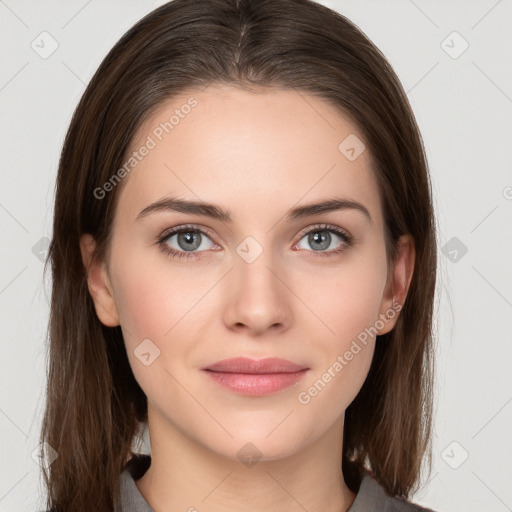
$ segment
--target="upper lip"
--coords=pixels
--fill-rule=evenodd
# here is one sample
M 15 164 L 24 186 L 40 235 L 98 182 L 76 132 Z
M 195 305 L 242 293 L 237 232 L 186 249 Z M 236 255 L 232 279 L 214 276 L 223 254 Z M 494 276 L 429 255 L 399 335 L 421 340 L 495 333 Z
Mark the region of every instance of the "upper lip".
M 203 368 L 203 370 L 208 370 L 218 372 L 233 373 L 256 374 L 287 373 L 292 373 L 307 369 L 307 368 L 284 359 L 276 358 L 269 358 L 257 360 L 244 357 L 238 357 L 219 361 Z

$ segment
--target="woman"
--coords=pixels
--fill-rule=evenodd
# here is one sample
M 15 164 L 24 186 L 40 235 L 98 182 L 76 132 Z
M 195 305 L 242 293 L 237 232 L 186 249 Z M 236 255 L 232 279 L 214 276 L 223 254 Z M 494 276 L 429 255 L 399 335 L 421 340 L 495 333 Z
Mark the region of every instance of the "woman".
M 57 180 L 53 235 L 48 257 L 53 272 L 47 401 L 41 439 L 59 454 L 44 473 L 48 491 L 47 509 L 58 511 L 269 510 L 423 510 L 407 500 L 418 485 L 423 461 L 430 461 L 432 393 L 432 317 L 436 272 L 436 237 L 427 164 L 417 124 L 398 79 L 379 50 L 348 19 L 310 0 L 174 0 L 153 11 L 126 33 L 105 58 L 76 108 L 63 148 Z M 135 454 L 135 440 L 147 423 L 152 455 Z

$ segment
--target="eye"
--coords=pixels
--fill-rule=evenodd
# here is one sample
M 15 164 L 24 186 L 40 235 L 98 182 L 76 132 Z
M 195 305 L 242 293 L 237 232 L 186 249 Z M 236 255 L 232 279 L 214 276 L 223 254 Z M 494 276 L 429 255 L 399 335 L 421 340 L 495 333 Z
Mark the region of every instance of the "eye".
M 185 258 L 198 258 L 201 252 L 220 248 L 212 241 L 208 230 L 191 225 L 189 226 L 180 226 L 167 231 L 157 239 L 157 244 L 161 250 L 172 257 Z M 328 257 L 342 252 L 352 245 L 352 236 L 343 229 L 333 225 L 322 224 L 314 226 L 304 233 L 296 247 L 300 249 L 305 249 L 309 256 L 316 257 Z M 302 245 L 304 239 L 309 248 Z
M 208 241 L 215 247 L 217 247 L 211 240 L 205 230 L 192 226 L 182 226 L 168 231 L 158 239 L 157 244 L 163 252 L 176 257 L 194 258 L 199 256 L 195 252 L 201 252 L 212 248 Z
M 299 248 L 304 249 L 317 254 L 311 254 L 311 256 L 329 256 L 340 253 L 352 245 L 352 237 L 344 230 L 336 226 L 323 224 L 309 229 L 303 236 L 297 245 Z M 303 239 L 312 250 L 306 247 L 301 244 Z

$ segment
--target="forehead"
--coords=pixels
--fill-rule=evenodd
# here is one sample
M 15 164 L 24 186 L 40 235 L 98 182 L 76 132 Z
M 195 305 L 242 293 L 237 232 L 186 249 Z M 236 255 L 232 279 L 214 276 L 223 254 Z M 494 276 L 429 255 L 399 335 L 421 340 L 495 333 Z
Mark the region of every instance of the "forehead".
M 373 175 L 369 152 L 365 150 L 357 156 L 364 147 L 359 129 L 336 109 L 323 99 L 295 90 L 261 90 L 250 92 L 227 86 L 218 86 L 182 94 L 159 106 L 140 127 L 132 142 L 127 159 L 136 152 L 137 156 L 125 178 L 118 204 L 118 215 L 132 219 L 149 203 L 171 194 L 191 199 L 227 205 L 232 212 L 240 211 L 250 218 L 275 215 L 294 205 L 333 196 L 360 201 L 367 205 L 374 219 L 380 222 L 380 203 L 377 185 Z M 345 152 L 348 146 L 355 149 L 357 158 L 353 159 L 354 152 Z

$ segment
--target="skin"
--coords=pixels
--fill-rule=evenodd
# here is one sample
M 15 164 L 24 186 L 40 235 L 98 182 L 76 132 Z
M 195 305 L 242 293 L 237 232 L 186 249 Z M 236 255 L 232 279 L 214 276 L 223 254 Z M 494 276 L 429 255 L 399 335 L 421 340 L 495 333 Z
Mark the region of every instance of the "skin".
M 400 239 L 398 256 L 390 272 L 386 258 L 382 206 L 367 150 L 351 162 L 337 148 L 342 140 L 360 131 L 328 103 L 307 94 L 281 90 L 249 92 L 226 86 L 210 87 L 202 91 L 185 94 L 161 106 L 138 131 L 131 150 L 139 148 L 157 125 L 193 96 L 199 103 L 124 179 L 114 220 L 111 252 L 108 261 L 93 261 L 94 240 L 87 234 L 80 239 L 83 259 L 88 271 L 88 284 L 100 321 L 107 326 L 121 325 L 131 367 L 148 400 L 148 420 L 152 454 L 152 466 L 135 484 L 154 510 L 249 511 L 347 510 L 356 498 L 343 481 L 341 460 L 344 413 L 367 377 L 376 341 L 374 337 L 308 404 L 300 404 L 297 396 L 319 379 L 365 328 L 370 327 L 396 303 L 403 305 L 414 269 L 414 247 L 409 234 Z M 280 357 L 310 368 L 297 384 L 272 395 L 259 397 L 237 395 L 210 380 L 200 369 L 219 360 L 239 356 L 255 358 Z M 195 259 L 174 258 L 161 251 L 155 242 L 167 229 L 189 223 L 211 230 L 212 236 L 204 234 Z M 229 223 L 201 215 L 168 211 L 135 218 L 146 206 L 170 194 L 186 199 L 206 201 L 228 209 L 234 221 Z M 372 221 L 355 209 L 336 210 L 288 222 L 284 216 L 290 208 L 335 197 L 361 202 L 369 211 Z M 332 232 L 329 248 L 318 251 L 308 241 L 308 228 L 321 223 L 336 225 L 353 235 L 353 244 L 337 254 L 327 254 L 345 243 Z M 150 339 L 161 353 L 149 366 L 144 365 L 133 352 L 143 339 Z M 264 251 L 250 264 L 235 251 L 248 235 L 254 238 Z M 256 447 L 262 458 L 250 468 L 242 463 L 236 453 L 249 441 Z M 176 235 L 166 241 L 169 247 L 186 252 Z M 397 314 L 378 333 L 390 332 L 397 321 Z

